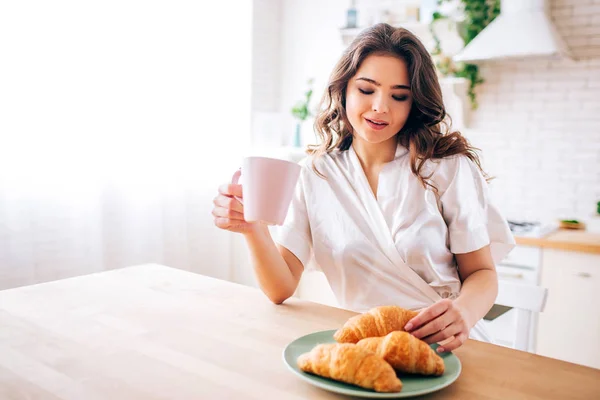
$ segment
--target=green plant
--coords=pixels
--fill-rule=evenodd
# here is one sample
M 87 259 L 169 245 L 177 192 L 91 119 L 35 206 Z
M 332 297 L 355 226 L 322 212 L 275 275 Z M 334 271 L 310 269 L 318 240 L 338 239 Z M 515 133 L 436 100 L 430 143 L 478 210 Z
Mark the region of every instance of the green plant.
M 581 223 L 577 220 L 560 220 L 560 222 L 568 224 L 578 224 Z
M 295 106 L 290 110 L 293 116 L 300 121 L 304 121 L 312 115 L 309 108 L 310 100 L 312 96 L 313 92 L 312 87 L 313 79 L 309 79 L 307 83 L 308 83 L 308 90 L 305 92 L 304 97 L 301 101 L 297 102 Z
M 465 46 L 475 38 L 500 12 L 500 0 L 460 0 L 463 8 L 464 16 L 464 21 L 457 24 L 459 34 L 463 40 Z M 438 61 L 436 64 L 442 74 L 466 78 L 470 82 L 468 94 L 470 99 L 472 108 L 476 109 L 478 105 L 475 90 L 476 86 L 484 82 L 480 75 L 478 66 L 474 64 L 453 64 L 451 58 L 443 56 L 440 41 L 433 28 L 433 24 L 440 19 L 447 19 L 448 17 L 438 12 L 434 12 L 432 20 L 429 28 L 434 40 L 435 46 L 432 52 L 432 56 L 437 56 Z M 438 0 L 438 4 L 451 1 L 452 0 Z

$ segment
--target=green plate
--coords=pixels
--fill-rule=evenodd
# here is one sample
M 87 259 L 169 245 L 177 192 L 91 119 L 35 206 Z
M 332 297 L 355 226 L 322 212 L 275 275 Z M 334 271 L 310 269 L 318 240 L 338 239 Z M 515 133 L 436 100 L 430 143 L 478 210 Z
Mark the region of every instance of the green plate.
M 459 377 L 461 370 L 461 364 L 458 358 L 452 353 L 447 353 L 440 355 L 444 359 L 445 371 L 442 376 L 435 377 L 405 374 L 397 374 L 403 384 L 402 391 L 393 393 L 381 393 L 306 373 L 299 369 L 296 360 L 301 354 L 311 351 L 314 346 L 323 343 L 335 343 L 333 336 L 335 330 L 329 330 L 314 333 L 301 337 L 288 344 L 283 352 L 283 358 L 285 363 L 297 376 L 315 386 L 329 391 L 347 395 L 370 398 L 406 398 L 426 394 L 440 390 L 450 385 Z M 435 349 L 437 345 L 430 345 Z

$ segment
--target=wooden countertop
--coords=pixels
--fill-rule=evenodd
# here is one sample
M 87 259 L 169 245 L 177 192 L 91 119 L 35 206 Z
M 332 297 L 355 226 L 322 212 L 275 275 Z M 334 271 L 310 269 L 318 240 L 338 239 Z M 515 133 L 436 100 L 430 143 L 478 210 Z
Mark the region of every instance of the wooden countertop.
M 280 306 L 273 305 L 256 289 L 156 265 L 144 265 L 8 290 L 0 291 L 0 399 L 94 400 L 111 398 L 116 400 L 195 399 L 347 399 L 312 386 L 293 375 L 282 362 L 282 350 L 291 340 L 311 332 L 338 328 L 353 312 L 293 299 Z M 462 376 L 449 387 L 422 399 L 585 399 L 600 398 L 600 370 L 589 368 L 471 340 L 455 352 L 463 364 Z
M 515 239 L 518 245 L 531 246 L 569 251 L 575 251 L 596 254 L 600 254 L 600 233 L 593 233 L 585 231 L 562 229 L 564 230 L 558 230 L 542 238 L 535 238 L 515 236 Z

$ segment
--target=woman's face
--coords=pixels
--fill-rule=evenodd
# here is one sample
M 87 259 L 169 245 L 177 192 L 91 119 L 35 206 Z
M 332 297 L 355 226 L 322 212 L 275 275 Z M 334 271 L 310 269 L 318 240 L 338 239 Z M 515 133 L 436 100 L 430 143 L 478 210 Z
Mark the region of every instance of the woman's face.
M 366 142 L 374 144 L 385 142 L 396 135 L 404 125 L 408 117 L 412 103 L 408 70 L 405 61 L 397 57 L 385 55 L 370 55 L 363 60 L 357 72 L 349 81 L 346 91 L 346 114 L 354 130 L 354 135 Z

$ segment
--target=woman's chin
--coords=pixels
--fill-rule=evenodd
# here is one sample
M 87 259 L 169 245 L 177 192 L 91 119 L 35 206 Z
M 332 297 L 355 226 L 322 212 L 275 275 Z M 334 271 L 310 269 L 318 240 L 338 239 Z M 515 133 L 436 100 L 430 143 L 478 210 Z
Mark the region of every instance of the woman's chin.
M 395 136 L 388 133 L 379 131 L 380 132 L 374 132 L 364 131 L 357 134 L 360 140 L 368 144 L 380 144 L 385 142 L 389 140 Z

